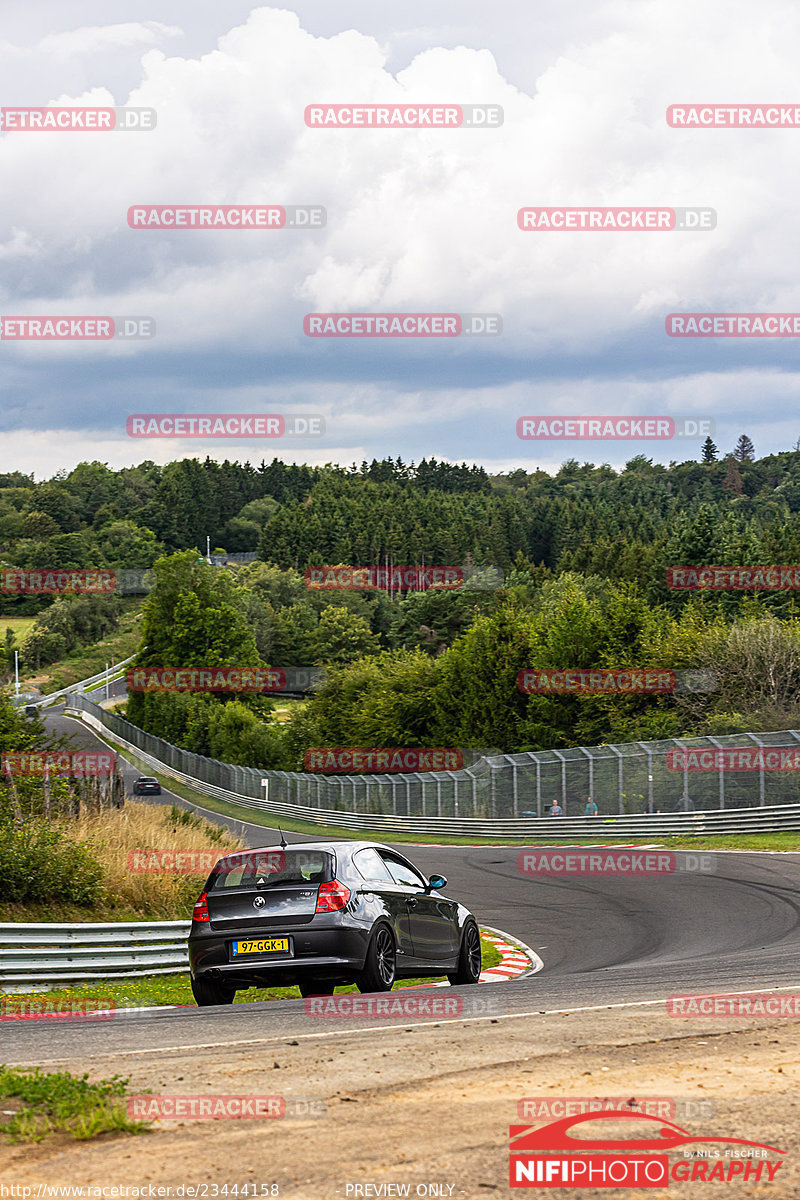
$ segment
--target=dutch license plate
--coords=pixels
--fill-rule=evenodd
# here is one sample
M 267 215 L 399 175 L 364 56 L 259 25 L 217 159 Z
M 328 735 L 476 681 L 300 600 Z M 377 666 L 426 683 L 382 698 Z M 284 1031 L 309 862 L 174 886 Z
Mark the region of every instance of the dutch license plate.
M 265 939 L 253 939 L 236 941 L 232 942 L 232 957 L 243 955 L 270 953 L 277 953 L 290 954 L 289 938 L 267 938 Z

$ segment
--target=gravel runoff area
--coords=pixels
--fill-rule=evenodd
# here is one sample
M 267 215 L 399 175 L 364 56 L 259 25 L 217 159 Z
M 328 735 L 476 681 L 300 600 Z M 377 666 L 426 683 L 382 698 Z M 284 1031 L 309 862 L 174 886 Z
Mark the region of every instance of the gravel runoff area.
M 539 1126 L 560 1113 L 563 1100 L 622 1098 L 665 1114 L 696 1136 L 737 1137 L 776 1146 L 786 1154 L 774 1182 L 686 1182 L 646 1191 L 526 1188 L 532 1196 L 609 1197 L 644 1195 L 653 1199 L 679 1196 L 788 1199 L 800 1193 L 800 1030 L 796 1021 L 771 1018 L 673 1019 L 660 1002 L 509 1016 L 408 1025 L 402 1021 L 366 1020 L 340 1031 L 335 1020 L 320 1021 L 320 1031 L 261 1038 L 243 1028 L 241 1044 L 214 1046 L 213 1028 L 203 1027 L 199 1045 L 174 1051 L 105 1054 L 63 1060 L 63 1067 L 101 1079 L 116 1071 L 130 1078 L 129 1092 L 168 1095 L 269 1095 L 286 1097 L 292 1112 L 279 1120 L 169 1120 L 155 1124 L 151 1135 L 106 1137 L 84 1144 L 56 1141 L 30 1146 L 0 1146 L 0 1176 L 6 1184 L 99 1187 L 171 1187 L 161 1195 L 190 1196 L 187 1185 L 207 1185 L 206 1196 L 245 1192 L 315 1200 L 389 1195 L 476 1197 L 508 1194 L 508 1137 L 510 1124 L 527 1123 L 518 1106 L 523 1098 L 549 1098 L 555 1105 L 550 1117 L 527 1118 Z M 44 1190 L 30 1193 L 41 1200 L 57 1193 Z

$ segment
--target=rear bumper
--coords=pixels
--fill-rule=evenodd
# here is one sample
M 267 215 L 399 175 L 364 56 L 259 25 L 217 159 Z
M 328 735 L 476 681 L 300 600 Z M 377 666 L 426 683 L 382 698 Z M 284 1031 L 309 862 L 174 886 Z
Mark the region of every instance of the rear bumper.
M 264 985 L 290 986 L 311 978 L 348 982 L 363 969 L 368 945 L 368 932 L 355 928 L 332 927 L 312 930 L 307 925 L 246 934 L 223 934 L 209 931 L 196 935 L 193 929 L 188 942 L 191 977 L 224 978 L 231 982 L 237 981 L 240 987 Z M 244 936 L 289 936 L 295 949 L 292 957 L 256 956 L 231 961 L 229 951 L 231 941 Z

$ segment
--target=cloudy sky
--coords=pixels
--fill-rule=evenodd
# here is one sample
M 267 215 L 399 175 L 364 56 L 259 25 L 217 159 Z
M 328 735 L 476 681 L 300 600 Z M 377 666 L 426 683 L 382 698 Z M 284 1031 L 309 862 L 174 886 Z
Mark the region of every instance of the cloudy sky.
M 798 103 L 800 38 L 796 6 L 776 0 L 653 0 L 506 0 L 492 7 L 472 0 L 457 3 L 299 0 L 284 8 L 178 0 L 0 0 L 2 106 L 135 106 L 157 110 L 154 132 L 0 132 L 0 316 L 148 316 L 156 322 L 154 339 L 112 344 L 0 340 L 0 471 L 23 469 L 42 477 L 90 458 L 118 466 L 185 455 L 345 463 L 385 455 L 475 461 L 494 471 L 518 467 L 554 469 L 567 457 L 619 465 L 640 452 L 662 462 L 699 457 L 699 441 L 521 442 L 515 424 L 524 415 L 650 415 L 711 419 L 721 453 L 746 431 L 761 454 L 789 448 L 798 440 L 797 338 L 669 338 L 664 323 L 669 312 L 799 313 L 797 191 L 800 130 L 670 129 L 664 113 L 672 103 Z M 315 413 L 325 417 L 326 436 L 304 442 L 133 440 L 125 432 L 132 413 Z M 516 222 L 521 206 L 709 206 L 718 213 L 715 230 L 692 232 L 520 232 Z M 452 339 L 310 339 L 302 330 L 307 312 L 500 313 L 502 335 Z M 307 104 L 350 102 L 493 104 L 503 106 L 503 126 L 490 129 L 311 129 L 303 121 Z M 130 229 L 128 207 L 161 204 L 319 205 L 328 211 L 323 229 L 246 230 Z

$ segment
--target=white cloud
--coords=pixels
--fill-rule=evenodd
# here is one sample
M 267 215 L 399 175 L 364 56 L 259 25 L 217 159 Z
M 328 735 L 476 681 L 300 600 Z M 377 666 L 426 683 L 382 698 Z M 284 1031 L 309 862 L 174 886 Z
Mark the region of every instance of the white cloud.
M 681 101 L 792 99 L 800 39 L 789 4 L 769 0 L 754 10 L 742 0 L 603 5 L 601 18 L 576 5 L 574 25 L 565 27 L 554 5 L 543 8 L 544 40 L 560 42 L 527 92 L 505 78 L 488 48 L 422 45 L 432 34 L 425 6 L 410 6 L 405 29 L 391 21 L 372 36 L 349 28 L 324 38 L 308 31 L 293 11 L 260 7 L 200 55 L 168 55 L 162 47 L 186 25 L 187 6 L 166 5 L 164 19 L 89 25 L 41 38 L 30 51 L 0 44 L 0 64 L 24 59 L 45 76 L 55 59 L 92 79 L 82 90 L 53 93 L 59 104 L 120 104 L 114 84 L 97 83 L 91 64 L 142 58 L 127 104 L 157 109 L 158 129 L 136 134 L 6 134 L 0 140 L 2 312 L 137 313 L 156 318 L 158 339 L 126 350 L 2 345 L 5 367 L 118 359 L 143 380 L 161 355 L 218 355 L 220 379 L 243 356 L 282 361 L 292 380 L 312 393 L 319 377 L 369 378 L 375 408 L 396 404 L 396 388 L 437 394 L 445 411 L 469 412 L 473 401 L 451 381 L 473 362 L 482 374 L 470 382 L 481 406 L 488 402 L 481 383 L 493 371 L 534 391 L 543 367 L 579 394 L 585 412 L 601 411 L 609 386 L 626 396 L 625 378 L 645 370 L 661 379 L 644 387 L 648 402 L 695 384 L 706 361 L 723 394 L 734 371 L 749 382 L 774 365 L 793 366 L 792 347 L 667 341 L 660 322 L 671 308 L 800 311 L 800 289 L 791 252 L 796 224 L 793 182 L 798 131 L 680 131 L 665 126 L 666 105 Z M 303 312 L 335 310 L 501 312 L 505 335 L 468 343 L 312 344 L 301 334 Z M 551 204 L 705 205 L 717 209 L 719 224 L 712 233 L 521 233 L 515 225 L 518 207 Z M 129 230 L 125 214 L 132 203 L 322 203 L 329 219 L 324 231 L 212 232 Z M 303 125 L 307 103 L 352 101 L 489 103 L 504 106 L 503 128 L 483 131 L 316 130 Z M 491 14 L 469 3 L 454 26 L 435 30 L 448 42 L 463 31 L 475 41 Z M 402 44 L 422 47 L 410 63 L 394 74 L 387 57 Z M 504 26 L 502 54 L 515 50 L 513 25 Z M 87 413 L 105 407 L 89 385 Z M 781 387 L 767 374 L 768 393 L 783 403 Z M 225 403 L 235 409 L 233 383 Z M 491 391 L 502 402 L 504 382 Z
M 32 55 L 51 55 L 57 59 L 66 59 L 87 55 L 96 55 L 112 49 L 151 46 L 166 38 L 178 36 L 182 32 L 179 27 L 165 25 L 157 22 L 129 23 L 122 24 L 84 27 L 62 33 L 47 35 L 27 52 Z

